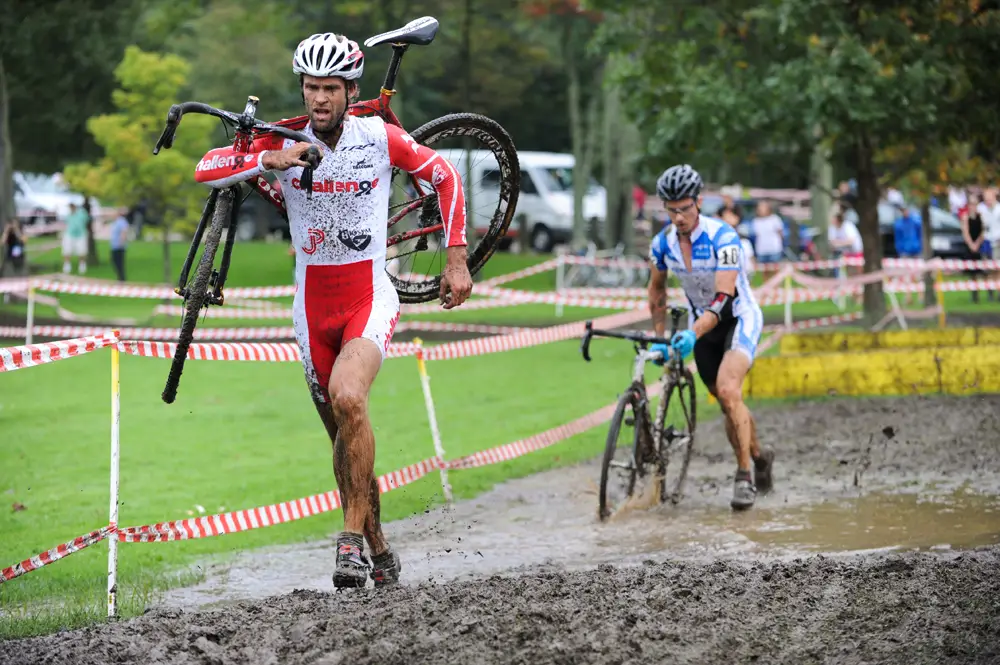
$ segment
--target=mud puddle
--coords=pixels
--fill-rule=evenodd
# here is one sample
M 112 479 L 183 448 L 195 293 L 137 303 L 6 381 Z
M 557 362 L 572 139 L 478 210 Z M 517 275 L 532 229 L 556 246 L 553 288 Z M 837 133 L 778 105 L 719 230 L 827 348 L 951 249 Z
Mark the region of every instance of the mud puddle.
M 760 439 L 776 449 L 775 489 L 748 512 L 734 515 L 728 506 L 735 464 L 718 421 L 700 427 L 686 495 L 681 505 L 633 509 L 604 525 L 596 522 L 596 462 L 509 481 L 476 499 L 387 525 L 386 533 L 404 561 L 402 584 L 395 589 L 332 593 L 332 541 L 246 553 L 210 571 L 204 584 L 170 593 L 160 605 L 136 620 L 2 645 L 0 662 L 287 663 L 638 663 L 783 662 L 806 663 L 1000 663 L 1000 545 L 1000 491 L 1000 396 L 833 400 L 758 411 Z

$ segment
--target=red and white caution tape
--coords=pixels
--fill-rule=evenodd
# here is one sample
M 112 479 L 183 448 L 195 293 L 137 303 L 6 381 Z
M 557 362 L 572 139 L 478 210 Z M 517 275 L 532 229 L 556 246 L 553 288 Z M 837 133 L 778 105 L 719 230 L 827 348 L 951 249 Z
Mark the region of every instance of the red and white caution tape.
M 490 287 L 497 286 L 531 276 L 556 269 L 561 261 L 557 258 L 547 260 L 542 262 L 514 272 L 485 280 L 479 285 Z
M 214 328 L 210 327 L 197 327 L 193 334 L 196 340 L 243 340 L 252 339 L 275 340 L 295 339 L 293 327 L 281 327 Z M 107 330 L 107 326 L 62 326 L 36 325 L 32 327 L 33 335 L 43 337 L 72 337 L 97 334 Z M 124 338 L 144 338 L 156 340 L 177 339 L 179 329 L 171 328 L 120 328 L 120 336 Z M 24 337 L 27 331 L 26 327 L 0 327 L 0 337 Z
M 339 491 L 335 490 L 299 499 L 247 510 L 232 511 L 227 513 L 142 526 L 118 528 L 118 540 L 125 542 L 158 542 L 201 538 L 246 531 L 288 522 L 333 511 L 342 506 Z M 441 466 L 441 461 L 433 457 L 377 478 L 380 493 L 385 493 L 416 481 Z
M 787 332 L 804 329 L 823 327 L 856 321 L 861 319 L 865 316 L 863 312 L 854 312 L 850 313 L 808 319 L 792 323 L 790 327 L 780 324 L 764 325 L 763 332 L 774 332 L 778 331 Z M 758 349 L 758 354 L 763 348 L 762 344 Z
M 119 338 L 115 334 L 104 329 L 100 334 L 88 337 L 12 347 L 0 348 L 0 371 L 11 371 L 22 368 L 30 367 L 84 354 L 117 343 Z
M 68 542 L 29 558 L 12 566 L 0 570 L 0 583 L 7 582 L 27 573 L 50 564 L 107 538 L 114 530 L 110 527 L 105 527 L 78 537 Z

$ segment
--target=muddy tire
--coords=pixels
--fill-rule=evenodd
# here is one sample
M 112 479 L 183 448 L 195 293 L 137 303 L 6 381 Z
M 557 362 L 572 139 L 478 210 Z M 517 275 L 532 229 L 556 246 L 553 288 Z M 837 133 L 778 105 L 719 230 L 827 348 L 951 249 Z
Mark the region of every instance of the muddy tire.
M 201 311 L 208 297 L 214 261 L 221 239 L 222 233 L 229 221 L 235 197 L 236 188 L 228 188 L 219 194 L 209 228 L 204 240 L 204 249 L 185 302 L 185 310 L 174 354 L 165 387 L 161 395 L 162 400 L 169 404 L 174 402 L 188 352 Z
M 485 116 L 472 113 L 454 113 L 433 120 L 408 133 L 417 143 L 433 148 L 435 143 L 451 137 L 469 137 L 476 144 L 474 149 L 490 150 L 497 161 L 501 175 L 498 191 L 499 195 L 488 228 L 480 241 L 467 257 L 467 266 L 471 275 L 476 275 L 496 250 L 505 236 L 515 214 L 520 184 L 520 168 L 516 149 L 509 133 L 497 122 Z M 417 281 L 402 279 L 391 273 L 387 273 L 403 305 L 428 302 L 438 297 L 440 289 L 440 275 Z M 440 211 L 434 199 L 421 208 L 421 225 L 426 226 L 441 223 Z
M 695 382 L 688 368 L 684 368 L 679 382 L 669 386 L 663 397 L 658 413 L 659 423 L 658 431 L 662 433 L 659 438 L 661 467 L 659 473 L 661 480 L 661 500 L 665 502 L 669 499 L 675 505 L 681 500 L 695 441 L 695 432 L 697 423 Z M 668 476 L 668 472 L 672 474 L 672 478 Z
M 643 409 L 636 407 L 640 403 L 636 386 L 632 386 L 621 395 L 609 425 L 601 471 L 599 489 L 599 505 L 598 516 L 601 521 L 606 521 L 614 512 L 611 498 L 616 480 L 623 480 L 625 499 L 631 498 L 634 493 L 637 479 L 642 474 L 642 466 L 639 462 L 640 444 L 643 440 L 641 433 L 648 431 Z M 623 448 L 618 443 L 622 428 L 628 420 L 632 420 L 634 430 L 633 441 L 626 467 L 614 463 L 616 454 Z

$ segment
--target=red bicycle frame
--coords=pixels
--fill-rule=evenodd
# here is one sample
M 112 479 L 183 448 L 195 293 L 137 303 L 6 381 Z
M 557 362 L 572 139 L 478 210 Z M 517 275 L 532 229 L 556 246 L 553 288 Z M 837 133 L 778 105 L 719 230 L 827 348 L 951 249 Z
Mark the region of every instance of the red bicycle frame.
M 366 116 L 377 115 L 385 122 L 402 128 L 401 123 L 391 108 L 391 97 L 397 93 L 394 87 L 402 57 L 409 45 L 392 43 L 393 54 L 379 96 L 374 99 L 356 102 L 348 106 L 347 112 L 355 116 Z M 258 175 L 251 182 L 256 191 L 287 217 L 284 200 L 279 183 L 270 183 L 262 175 Z M 419 197 L 403 205 L 402 209 L 388 219 L 386 227 L 390 228 L 411 212 L 419 209 L 428 195 L 422 189 L 416 176 L 410 174 L 409 178 Z M 387 247 L 414 238 L 434 233 L 443 229 L 443 223 L 396 234 L 387 239 Z M 237 128 L 233 148 L 241 152 L 249 152 L 251 143 L 254 137 L 249 133 Z M 308 116 L 303 115 L 273 123 L 300 131 L 308 124 Z

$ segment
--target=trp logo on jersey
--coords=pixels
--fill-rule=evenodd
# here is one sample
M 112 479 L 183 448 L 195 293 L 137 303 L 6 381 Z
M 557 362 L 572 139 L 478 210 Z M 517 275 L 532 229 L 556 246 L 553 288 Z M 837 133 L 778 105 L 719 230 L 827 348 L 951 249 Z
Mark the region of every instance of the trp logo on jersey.
M 439 164 L 435 164 L 433 168 L 432 175 L 432 183 L 434 187 L 436 187 L 443 183 L 447 176 L 443 167 Z
M 307 231 L 309 238 L 309 244 L 303 247 L 302 248 L 303 252 L 309 255 L 311 255 L 315 253 L 320 245 L 325 241 L 325 233 L 322 229 L 310 228 Z
M 253 153 L 247 154 L 238 154 L 225 156 L 216 154 L 210 159 L 201 159 L 196 167 L 196 171 L 205 171 L 228 167 L 234 171 L 244 166 L 252 165 L 256 161 L 257 154 Z
M 379 179 L 377 178 L 371 181 L 336 181 L 328 179 L 313 182 L 311 190 L 315 193 L 354 193 L 355 197 L 368 194 L 378 186 Z M 300 190 L 302 189 L 301 180 L 297 178 L 293 178 L 291 182 L 293 188 Z

